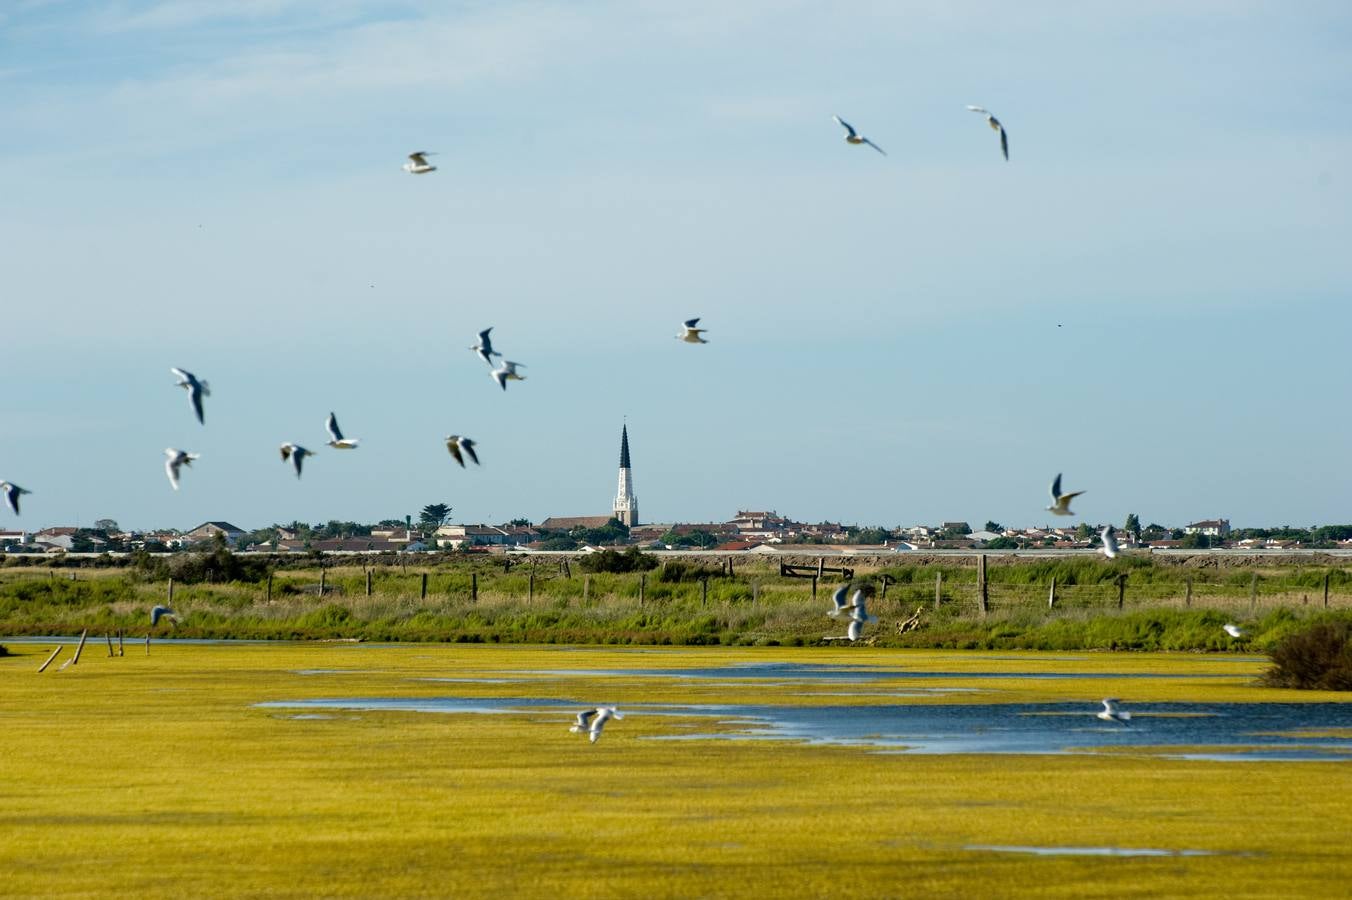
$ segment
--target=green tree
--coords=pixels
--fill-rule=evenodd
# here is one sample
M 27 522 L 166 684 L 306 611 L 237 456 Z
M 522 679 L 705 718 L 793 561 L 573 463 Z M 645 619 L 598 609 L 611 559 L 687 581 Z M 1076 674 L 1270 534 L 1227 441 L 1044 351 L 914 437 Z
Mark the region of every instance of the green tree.
M 452 510 L 449 505 L 442 503 L 435 503 L 424 506 L 420 513 L 419 524 L 428 530 L 433 530 L 445 523 Z
M 1130 534 L 1139 534 L 1141 530 L 1141 525 L 1139 517 L 1134 513 L 1129 513 L 1126 518 L 1125 523 L 1123 527 L 1123 531 Z
M 998 534 L 1004 531 L 1003 527 L 1000 523 L 990 520 L 985 522 L 983 529 L 984 530 Z
M 1076 537 L 1081 540 L 1089 539 L 1094 536 L 1095 532 L 1093 528 L 1087 523 L 1081 523 L 1077 528 L 1076 533 Z

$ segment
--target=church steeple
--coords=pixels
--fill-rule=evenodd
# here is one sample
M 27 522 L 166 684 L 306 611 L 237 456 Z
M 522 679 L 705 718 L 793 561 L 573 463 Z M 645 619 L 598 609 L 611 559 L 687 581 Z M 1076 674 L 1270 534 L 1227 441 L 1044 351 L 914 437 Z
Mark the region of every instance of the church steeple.
M 637 499 L 633 490 L 633 481 L 627 430 L 627 423 L 622 428 L 622 432 L 617 495 L 614 504 L 614 517 L 628 527 L 638 524 Z

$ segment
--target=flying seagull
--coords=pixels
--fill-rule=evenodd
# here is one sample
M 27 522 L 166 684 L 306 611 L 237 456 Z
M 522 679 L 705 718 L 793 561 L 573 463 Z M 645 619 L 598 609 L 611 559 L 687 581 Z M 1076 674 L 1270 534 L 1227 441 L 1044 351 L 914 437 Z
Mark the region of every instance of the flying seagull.
M 859 620 L 852 620 L 849 625 L 847 631 L 847 637 L 852 642 L 859 640 L 862 635 L 862 631 L 864 623 Z
M 192 408 L 200 424 L 204 424 L 204 415 L 202 397 L 211 395 L 207 381 L 200 381 L 191 373 L 180 368 L 172 367 L 171 372 L 179 378 L 178 386 L 183 387 L 187 390 Z
M 615 707 L 597 707 L 594 716 L 591 721 L 588 731 L 590 743 L 595 743 L 600 737 L 605 724 L 610 718 L 623 719 Z
M 1245 637 L 1246 633 L 1242 628 L 1235 624 L 1231 623 L 1227 623 L 1222 626 L 1223 630 L 1231 637 L 1236 639 Z
M 886 155 L 884 150 L 867 138 L 860 136 L 853 127 L 838 116 L 833 116 L 834 120 L 845 129 L 847 133 L 844 138 L 847 143 L 854 145 L 866 144 L 876 150 L 881 154 Z
M 326 421 L 326 429 L 330 437 L 327 445 L 336 449 L 355 449 L 358 445 L 359 439 L 345 439 L 339 427 L 334 413 L 330 412 Z
M 164 451 L 166 458 L 165 469 L 172 487 L 176 492 L 179 488 L 180 467 L 190 465 L 192 461 L 200 458 L 198 454 L 189 453 L 175 448 L 168 448 Z
M 304 457 L 313 455 L 314 452 L 293 443 L 288 442 L 280 445 L 280 449 L 281 457 L 284 462 L 290 459 L 293 464 L 297 479 L 301 477 Z
M 488 365 L 493 366 L 492 356 L 502 356 L 501 352 L 493 350 L 490 334 L 492 326 L 478 333 L 478 343 L 468 349 L 474 350 Z
M 402 166 L 403 170 L 410 173 L 416 175 L 429 173 L 435 171 L 437 167 L 428 163 L 426 157 L 435 154 L 427 151 L 420 151 L 409 154 L 410 163 L 406 163 Z
M 973 112 L 985 115 L 988 125 L 999 134 L 1002 152 L 1005 160 L 1008 161 L 1009 157 L 1007 132 L 997 118 L 984 108 L 978 106 L 968 105 L 967 109 Z
M 1050 489 L 1053 505 L 1045 508 L 1055 515 L 1070 516 L 1075 514 L 1068 508 L 1071 500 L 1085 491 L 1081 491 L 1065 494 L 1061 494 L 1061 475 L 1059 472 L 1053 482 Z
M 1126 726 L 1131 718 L 1131 712 L 1118 709 L 1119 699 L 1107 698 L 1102 700 L 1104 709 L 1096 714 L 1096 717 L 1103 720 L 1117 722 Z
M 589 731 L 589 723 L 600 711 L 596 708 L 593 708 L 577 713 L 574 725 L 569 728 L 570 733 L 585 733 Z
M 1101 535 L 1102 543 L 1102 549 L 1105 556 L 1110 559 L 1115 558 L 1119 553 L 1119 549 L 1115 534 L 1114 526 L 1110 524 L 1103 528 Z
M 155 605 L 151 611 L 151 626 L 155 627 L 161 618 L 169 618 L 172 624 L 176 625 L 178 619 L 177 615 L 171 608 L 161 605 Z
M 7 481 L 0 480 L 0 491 L 3 495 L 6 503 L 13 513 L 17 516 L 20 512 L 20 496 L 31 492 Z
M 851 599 L 850 605 L 845 608 L 849 611 L 851 620 L 863 624 L 874 623 L 878 621 L 877 617 L 868 614 L 866 604 L 866 593 L 860 589 L 855 591 Z
M 833 592 L 832 597 L 833 608 L 827 614 L 833 617 L 838 617 L 841 613 L 850 609 L 846 601 L 846 596 L 848 589 L 848 583 L 839 587 Z
M 509 380 L 525 380 L 525 376 L 520 376 L 516 371 L 517 367 L 525 368 L 524 364 L 509 361 L 504 359 L 500 365 L 491 371 L 490 375 L 499 385 L 505 392 L 506 388 L 506 382 Z
M 475 448 L 476 442 L 467 437 L 456 435 L 446 436 L 446 445 L 449 452 L 461 466 L 465 468 L 464 456 L 468 456 L 476 465 L 480 465 Z
M 708 330 L 695 327 L 700 320 L 697 316 L 683 323 L 684 331 L 676 336 L 679 339 L 689 343 L 702 344 L 709 343 L 700 336 Z

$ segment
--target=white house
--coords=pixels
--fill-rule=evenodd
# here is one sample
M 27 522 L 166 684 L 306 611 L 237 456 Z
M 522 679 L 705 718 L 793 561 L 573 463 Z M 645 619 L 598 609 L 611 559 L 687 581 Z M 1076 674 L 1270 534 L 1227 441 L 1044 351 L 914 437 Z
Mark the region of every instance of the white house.
M 1200 534 L 1212 537 L 1219 537 L 1224 538 L 1230 534 L 1231 528 L 1229 521 L 1225 519 L 1217 519 L 1215 520 L 1205 520 L 1189 524 L 1184 529 L 1185 534 Z

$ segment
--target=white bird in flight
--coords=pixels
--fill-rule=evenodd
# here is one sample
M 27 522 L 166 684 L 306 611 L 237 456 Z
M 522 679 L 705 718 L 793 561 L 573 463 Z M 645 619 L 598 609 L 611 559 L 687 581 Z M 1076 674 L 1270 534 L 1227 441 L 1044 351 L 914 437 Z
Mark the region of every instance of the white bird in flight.
M 854 145 L 868 145 L 883 155 L 886 155 L 885 151 L 866 137 L 860 136 L 852 126 L 837 115 L 832 116 L 836 122 L 846 129 L 847 133 L 843 139 L 848 143 Z
M 525 380 L 525 377 L 517 374 L 516 369 L 519 367 L 525 368 L 524 364 L 509 361 L 504 359 L 499 366 L 491 371 L 490 376 L 505 392 L 507 380 Z
M 167 618 L 171 620 L 171 624 L 177 625 L 178 616 L 171 608 L 161 605 L 155 605 L 151 611 L 151 626 L 155 627 L 162 618 Z
M 574 725 L 569 728 L 570 733 L 588 733 L 590 720 L 595 717 L 599 711 L 596 707 L 577 713 Z
M 327 445 L 336 449 L 355 449 L 359 443 L 359 439 L 345 439 L 337 423 L 335 414 L 330 412 L 326 421 L 326 429 L 330 437 Z
M 1055 515 L 1070 516 L 1075 514 L 1068 507 L 1073 498 L 1081 495 L 1085 491 L 1078 491 L 1065 494 L 1061 494 L 1061 473 L 1057 474 L 1050 488 L 1053 504 L 1046 509 Z
M 685 342 L 699 344 L 709 343 L 700 336 L 708 330 L 695 327 L 700 320 L 697 316 L 683 323 L 683 332 L 675 337 Z
M 7 481 L 0 480 L 0 493 L 3 493 L 6 504 L 16 516 L 20 513 L 20 496 L 31 492 Z
M 1242 638 L 1247 634 L 1242 628 L 1235 624 L 1231 623 L 1227 623 L 1222 626 L 1224 631 L 1232 638 Z
M 468 456 L 476 465 L 480 465 L 475 448 L 476 442 L 467 437 L 456 435 L 450 435 L 445 438 L 448 451 L 461 466 L 465 468 L 464 456 Z
M 187 390 L 191 406 L 200 424 L 204 424 L 203 396 L 210 396 L 210 391 L 207 382 L 198 380 L 191 372 L 173 366 L 170 371 L 179 378 L 178 386 L 183 387 Z
M 437 167 L 429 163 L 425 157 L 436 154 L 426 151 L 420 151 L 409 154 L 410 163 L 406 163 L 402 166 L 403 170 L 412 174 L 417 175 L 429 173 L 435 171 Z
M 165 469 L 172 487 L 176 492 L 179 488 L 180 468 L 186 465 L 190 466 L 192 461 L 200 458 L 199 454 L 190 453 L 174 448 L 168 448 L 164 451 L 166 458 Z
M 595 743 L 600 737 L 606 722 L 613 718 L 618 720 L 623 718 L 615 707 L 596 707 L 595 715 L 591 720 L 588 731 L 590 743 Z
M 288 442 L 280 445 L 280 449 L 281 457 L 284 462 L 290 459 L 293 464 L 297 478 L 299 479 L 302 473 L 303 459 L 308 456 L 315 455 L 310 451 L 302 446 Z
M 1110 559 L 1115 558 L 1119 553 L 1119 547 L 1116 539 L 1114 526 L 1110 524 L 1103 528 L 1101 535 L 1102 543 L 1102 549 L 1105 556 Z
M 1131 712 L 1118 709 L 1118 704 L 1122 701 L 1112 698 L 1106 698 L 1102 700 L 1104 709 L 1096 714 L 1096 717 L 1103 720 L 1117 722 L 1126 726 L 1131 718 Z
M 846 596 L 848 589 L 848 584 L 844 584 L 839 587 L 833 592 L 832 597 L 833 608 L 827 614 L 832 617 L 837 617 L 843 612 L 847 611 L 849 608 L 846 601 Z
M 999 134 L 1002 152 L 1005 160 L 1008 161 L 1009 157 L 1007 132 L 997 118 L 987 110 L 978 106 L 968 105 L 967 109 L 975 113 L 981 114 L 985 115 L 988 125 Z
M 493 350 L 490 334 L 492 326 L 478 333 L 478 342 L 473 346 L 468 349 L 475 351 L 488 365 L 493 366 L 492 356 L 502 356 L 501 352 Z

